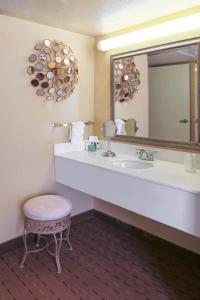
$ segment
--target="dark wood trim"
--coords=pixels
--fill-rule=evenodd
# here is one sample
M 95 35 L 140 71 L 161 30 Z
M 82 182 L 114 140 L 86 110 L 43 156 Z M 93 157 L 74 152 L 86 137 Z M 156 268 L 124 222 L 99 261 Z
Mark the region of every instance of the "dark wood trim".
M 198 142 L 189 142 L 173 141 L 157 139 L 153 138 L 135 137 L 130 136 L 118 135 L 111 140 L 118 142 L 122 142 L 139 145 L 171 149 L 179 151 L 185 151 L 200 152 L 200 121 L 198 123 Z M 185 43 L 189 45 L 196 44 L 198 45 L 198 64 L 197 62 L 198 70 L 198 91 L 197 95 L 198 99 L 198 120 L 200 120 L 200 80 L 199 81 L 200 75 L 200 41 L 199 43 L 200 37 L 197 38 L 189 39 L 182 41 L 170 43 L 158 46 L 153 47 L 149 47 L 137 50 L 116 54 L 110 56 L 110 75 L 112 75 L 113 69 L 113 61 L 121 56 L 125 57 L 136 54 L 141 55 L 147 53 L 151 53 L 151 48 L 153 52 L 158 48 L 158 52 L 161 51 L 167 47 L 169 47 L 165 49 L 180 47 L 178 46 L 184 46 Z M 114 119 L 114 108 L 113 85 L 113 76 L 109 76 L 111 77 L 110 84 L 110 116 L 113 121 Z
M 195 96 L 195 64 L 196 66 L 195 62 L 191 62 L 189 65 L 189 70 L 190 88 L 190 140 L 191 142 L 195 142 L 195 137 L 196 121 L 195 116 L 196 114 L 195 99 L 196 101 Z
M 111 119 L 114 120 L 115 110 L 115 108 L 114 103 L 115 105 L 114 96 L 114 76 L 113 72 L 114 68 L 114 60 L 111 58 L 112 56 L 110 58 L 110 109 Z
M 200 144 L 198 143 L 192 143 L 182 142 L 172 141 L 166 140 L 154 139 L 139 137 L 133 137 L 129 136 L 117 135 L 116 137 L 112 139 L 112 141 L 119 142 L 121 142 L 133 144 L 144 146 L 155 147 L 161 148 L 165 148 L 180 151 L 186 151 L 186 152 L 190 151 L 198 153 L 200 152 Z
M 198 141 L 200 144 L 200 99 L 199 101 L 200 97 L 200 41 L 198 44 L 198 56 L 197 71 L 197 83 L 198 81 L 197 91 L 198 107 Z
M 20 236 L 0 244 L 0 254 L 13 250 L 20 247 L 23 247 L 22 236 Z M 80 223 L 91 219 L 94 218 L 94 210 L 92 209 L 74 216 L 72 216 L 71 221 L 73 225 L 79 224 Z M 36 235 L 31 233 L 27 236 L 28 242 L 32 242 L 36 241 Z

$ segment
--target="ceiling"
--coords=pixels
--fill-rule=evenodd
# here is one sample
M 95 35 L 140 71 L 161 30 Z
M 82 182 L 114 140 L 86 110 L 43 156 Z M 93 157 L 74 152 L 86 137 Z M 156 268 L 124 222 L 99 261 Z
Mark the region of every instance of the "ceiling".
M 169 14 L 195 6 L 200 5 L 200 0 L 8 0 L 0 0 L 0 14 L 3 14 L 59 28 L 94 36 L 110 33 L 124 28 Z

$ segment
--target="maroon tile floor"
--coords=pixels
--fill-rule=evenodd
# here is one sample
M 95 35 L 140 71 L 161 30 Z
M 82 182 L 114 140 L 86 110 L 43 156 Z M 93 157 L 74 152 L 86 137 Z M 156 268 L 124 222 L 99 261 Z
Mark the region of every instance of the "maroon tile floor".
M 71 235 L 71 239 L 73 246 L 73 251 L 66 250 L 64 243 L 61 252 L 62 272 L 61 276 L 55 272 L 55 267 L 53 259 L 45 252 L 29 255 L 26 266 L 22 271 L 19 267 L 19 261 L 23 253 L 23 247 L 0 256 L 0 300 L 28 300 L 37 299 L 45 300 L 49 299 L 84 300 L 170 300 L 174 299 L 181 300 L 200 300 L 200 260 L 199 256 L 188 253 L 178 250 L 174 247 L 165 243 L 147 239 L 138 236 L 127 232 L 101 219 L 95 217 L 94 219 L 72 226 Z

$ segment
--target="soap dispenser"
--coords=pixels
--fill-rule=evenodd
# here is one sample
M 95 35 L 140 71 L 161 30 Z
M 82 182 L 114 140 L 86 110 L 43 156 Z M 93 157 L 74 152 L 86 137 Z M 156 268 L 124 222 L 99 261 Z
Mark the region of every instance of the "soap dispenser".
M 187 172 L 194 173 L 196 169 L 196 165 L 194 157 L 195 156 L 191 153 L 187 153 L 185 154 L 184 163 L 184 170 Z

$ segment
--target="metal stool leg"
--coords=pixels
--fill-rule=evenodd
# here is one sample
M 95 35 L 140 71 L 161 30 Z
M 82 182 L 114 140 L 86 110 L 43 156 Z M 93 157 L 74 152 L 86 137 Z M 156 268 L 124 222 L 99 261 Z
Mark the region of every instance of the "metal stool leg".
M 25 251 L 23 258 L 20 265 L 20 268 L 23 268 L 28 254 L 31 253 L 35 253 L 46 249 L 49 254 L 55 257 L 57 269 L 57 273 L 61 273 L 60 255 L 60 251 L 62 242 L 62 240 L 66 240 L 68 244 L 70 250 L 73 250 L 69 239 L 70 225 L 70 215 L 54 220 L 37 220 L 29 218 L 25 215 L 25 222 L 23 236 L 23 240 Z M 29 233 L 33 233 L 37 234 L 37 238 L 35 246 L 31 248 L 33 249 L 28 249 L 27 242 L 27 236 Z M 52 242 L 55 243 L 55 251 L 50 251 L 50 246 L 51 242 L 48 241 L 48 235 L 53 233 L 53 238 Z M 39 241 L 43 238 L 46 242 L 44 245 Z M 64 234 L 64 238 L 63 235 L 63 231 L 67 231 Z
M 70 222 L 66 229 L 66 240 L 69 247 L 69 250 L 73 250 L 69 237 L 70 231 L 70 224 L 71 226 Z
M 60 250 L 62 242 L 62 232 L 59 233 L 60 235 L 58 239 L 57 238 L 56 234 L 53 234 L 55 242 L 55 254 L 57 269 L 57 273 L 61 273 L 60 256 L 59 258 L 60 252 Z
M 20 268 L 23 268 L 24 266 L 25 261 L 27 257 L 28 252 L 27 243 L 27 231 L 28 230 L 24 229 L 23 236 L 23 240 L 25 251 L 22 261 L 21 260 Z

